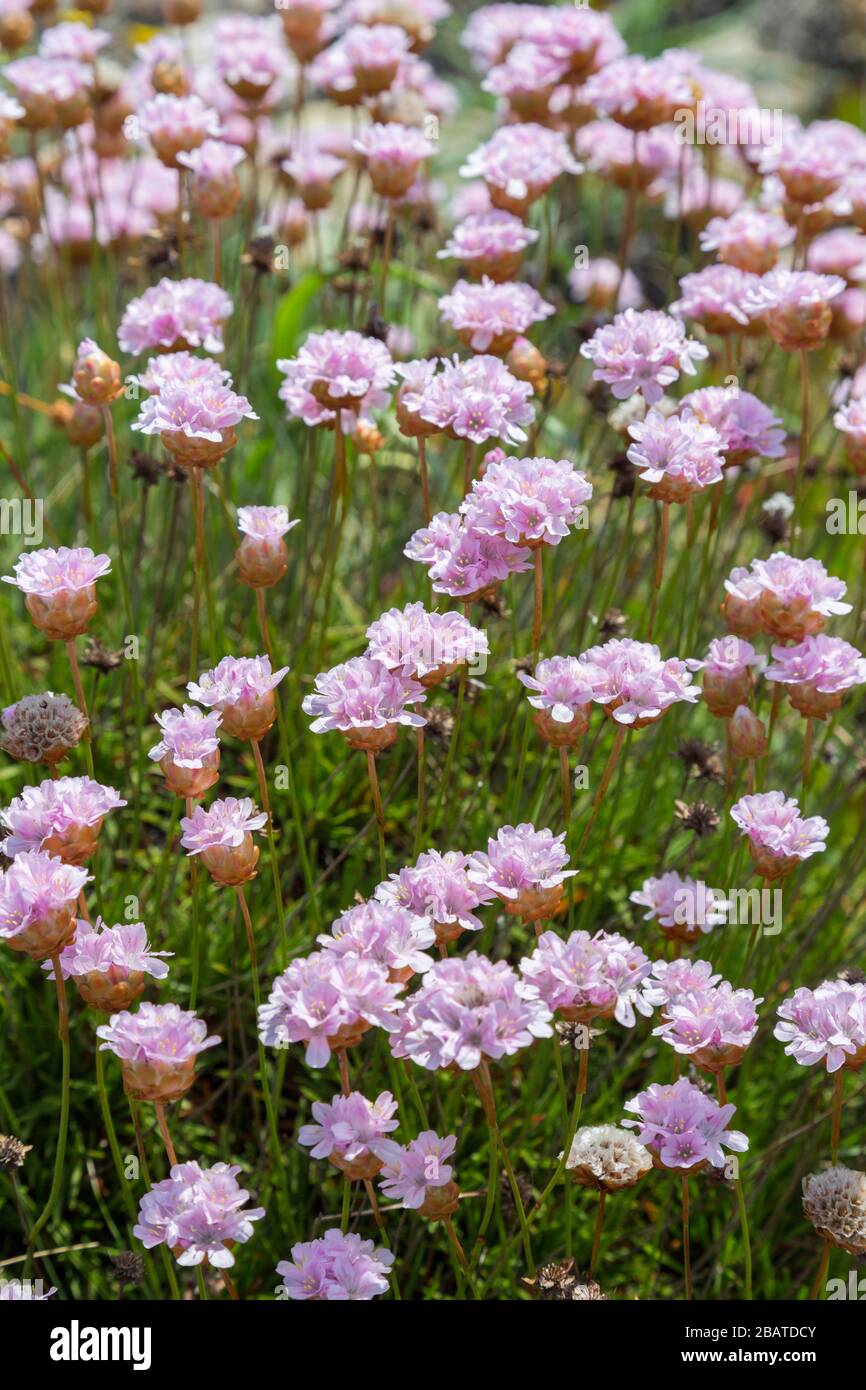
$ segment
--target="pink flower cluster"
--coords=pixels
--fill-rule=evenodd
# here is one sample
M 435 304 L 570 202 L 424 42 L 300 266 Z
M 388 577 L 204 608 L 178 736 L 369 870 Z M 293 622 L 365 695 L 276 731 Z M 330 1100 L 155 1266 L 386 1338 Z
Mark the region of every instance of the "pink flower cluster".
M 680 373 L 695 374 L 695 363 L 708 356 L 708 347 L 687 337 L 681 322 L 660 310 L 639 311 L 630 307 L 616 315 L 611 324 L 602 326 L 580 349 L 582 355 L 595 363 L 593 379 L 608 383 L 615 398 L 622 401 L 639 390 L 649 405 L 657 404 L 662 398 L 665 388 L 677 380 Z
M 857 1071 L 866 1060 L 866 985 L 835 980 L 826 981 L 813 990 L 805 987 L 796 988 L 791 998 L 783 1001 L 778 1010 L 779 1021 L 774 1028 L 774 1037 L 786 1044 L 784 1051 L 804 1067 L 820 1062 L 831 1075 L 842 1067 Z
M 717 1168 L 725 1167 L 724 1147 L 738 1153 L 748 1149 L 748 1140 L 742 1132 L 727 1129 L 736 1107 L 731 1104 L 720 1105 L 688 1079 L 681 1078 L 671 1085 L 653 1084 L 625 1104 L 625 1109 L 638 1118 L 625 1120 L 623 1126 L 637 1129 L 639 1141 L 649 1149 L 660 1166 L 683 1172 L 696 1171 L 708 1165 Z
M 635 1023 L 635 1006 L 646 1017 L 652 1012 L 640 987 L 651 968 L 651 962 L 642 950 L 618 933 L 574 931 L 564 940 L 550 930 L 542 934 L 534 951 L 520 962 L 520 971 L 535 996 L 568 1021 L 588 1023 L 597 1018 L 613 1018 L 623 1026 L 633 1027 Z
M 372 1025 L 390 1032 L 396 1027 L 402 985 L 390 980 L 387 968 L 379 962 L 365 959 L 353 952 L 343 953 L 322 950 L 293 962 L 274 982 L 268 1001 L 259 1010 L 259 1037 L 268 1046 L 285 1047 L 294 1042 L 306 1043 L 306 1063 L 312 1067 L 326 1066 L 333 1050 L 346 1048 L 358 1041 Z
M 265 1208 L 245 1208 L 250 1194 L 236 1182 L 240 1167 L 217 1163 L 207 1168 L 191 1161 L 172 1166 L 169 1179 L 154 1184 L 141 1200 L 138 1221 L 132 1232 L 148 1250 L 162 1244 L 170 1249 L 180 1266 L 197 1266 L 205 1263 L 216 1269 L 230 1268 L 235 1262 L 232 1246 L 246 1243 L 253 1234 L 253 1223 L 265 1215 Z
M 389 1272 L 394 1260 L 393 1252 L 383 1247 L 374 1247 L 372 1240 L 364 1240 L 355 1233 L 343 1234 L 332 1227 L 318 1240 L 294 1245 L 291 1250 L 292 1260 L 280 1262 L 276 1267 L 284 1282 L 282 1286 L 289 1298 L 294 1300 L 333 1301 L 368 1301 L 387 1291 Z

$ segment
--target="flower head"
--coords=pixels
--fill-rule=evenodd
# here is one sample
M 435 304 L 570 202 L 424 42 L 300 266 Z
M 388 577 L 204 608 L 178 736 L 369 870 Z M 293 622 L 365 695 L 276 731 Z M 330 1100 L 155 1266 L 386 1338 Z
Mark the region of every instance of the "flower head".
M 383 1247 L 376 1248 L 371 1240 L 364 1240 L 355 1233 L 344 1234 L 332 1227 L 321 1239 L 292 1246 L 292 1261 L 281 1261 L 276 1267 L 284 1282 L 282 1286 L 288 1297 L 295 1300 L 332 1301 L 368 1301 L 387 1291 L 389 1271 L 394 1261 L 394 1253 Z
M 725 980 L 718 985 L 684 995 L 666 1008 L 663 1022 L 653 1032 L 672 1045 L 676 1052 L 690 1057 L 698 1068 L 717 1073 L 727 1066 L 739 1064 L 757 1031 L 758 1019 L 756 1006 L 764 1001 L 747 989 L 736 989 Z
M 402 984 L 392 981 L 385 965 L 350 952 L 342 953 L 322 950 L 294 961 L 274 982 L 268 1001 L 259 1010 L 259 1036 L 266 1045 L 277 1047 L 300 1041 L 306 1044 L 305 1060 L 310 1067 L 322 1067 L 329 1061 L 332 1050 L 343 1049 L 356 1043 L 372 1025 L 390 1031 L 395 1027 Z
M 435 148 L 420 130 L 395 122 L 383 123 L 375 122 L 366 127 L 354 142 L 353 148 L 363 156 L 375 191 L 379 196 L 395 199 L 405 196 L 416 179 L 421 163 L 435 152 Z
M 439 259 L 457 259 L 470 275 L 476 279 L 486 276 L 499 283 L 514 279 L 518 272 L 523 253 L 538 237 L 538 233 L 525 225 L 521 218 L 501 209 L 491 209 L 485 212 L 471 214 L 453 228 L 449 240 L 437 254 Z
M 531 203 L 544 194 L 563 172 L 578 174 L 582 166 L 574 159 L 564 134 L 533 122 L 502 126 L 490 140 L 472 152 L 460 171 L 465 178 L 483 178 L 495 207 L 523 216 Z
M 261 738 L 272 725 L 276 716 L 275 689 L 289 671 L 288 666 L 272 672 L 269 656 L 259 656 L 252 658 L 226 656 L 211 670 L 203 672 L 196 681 L 189 682 L 187 689 L 191 698 L 220 713 L 223 731 L 242 739 Z
M 677 940 L 692 942 L 726 920 L 727 908 L 726 900 L 702 882 L 685 877 L 673 870 L 645 880 L 639 889 L 630 893 L 628 900 L 647 909 L 643 920 L 655 920 L 666 937 Z
M 48 692 L 40 695 L 29 695 L 0 711 L 3 728 L 0 746 L 13 757 L 33 763 L 44 763 L 54 768 L 79 742 L 88 726 L 85 717 L 65 694 L 57 695 Z
M 637 1129 L 639 1139 L 652 1153 L 659 1166 L 687 1173 L 709 1165 L 718 1168 L 726 1166 L 723 1146 L 735 1152 L 743 1152 L 749 1147 L 745 1134 L 727 1127 L 737 1108 L 730 1104 L 720 1105 L 689 1080 L 682 1078 L 671 1085 L 654 1084 L 626 1103 L 625 1109 L 638 1118 L 623 1121 L 625 1126 Z
M 482 479 L 473 481 L 472 489 L 460 508 L 471 530 L 504 539 L 514 545 L 527 546 L 542 544 L 555 545 L 584 519 L 587 502 L 592 498 L 592 487 L 585 475 L 567 460 L 533 456 L 524 458 L 507 458 L 488 464 Z
M 178 168 L 179 154 L 202 145 L 207 138 L 221 133 L 219 115 L 196 94 L 176 95 L 159 92 L 140 105 L 137 112 L 137 119 L 142 136 L 149 142 L 154 152 L 165 165 L 171 168 Z
M 703 669 L 703 699 L 712 713 L 718 718 L 730 718 L 740 706 L 748 705 L 752 689 L 752 671 L 759 663 L 759 658 L 752 644 L 739 636 L 730 635 L 710 641 L 706 658 L 701 662 L 692 662 L 694 669 Z
M 250 798 L 227 798 L 214 800 L 209 807 L 195 806 L 191 816 L 181 819 L 182 845 L 190 856 L 199 855 L 216 882 L 223 885 L 234 886 L 247 881 L 255 875 L 260 852 L 251 839 L 253 832 L 261 830 L 267 823 L 267 813 L 258 811 Z
M 866 1174 L 839 1164 L 828 1169 L 808 1175 L 803 1179 L 803 1208 L 806 1216 L 822 1239 L 856 1257 L 861 1257 L 866 1251 Z
M 380 1179 L 380 1185 L 385 1196 L 431 1220 L 450 1216 L 457 1208 L 460 1190 L 452 1179 L 453 1169 L 447 1161 L 453 1154 L 458 1140 L 453 1134 L 442 1138 L 431 1130 L 424 1130 L 404 1147 L 396 1147 L 387 1157 Z
M 237 1183 L 240 1167 L 217 1163 L 207 1168 L 192 1160 L 172 1166 L 169 1178 L 153 1185 L 141 1199 L 137 1224 L 132 1232 L 148 1250 L 162 1244 L 170 1248 L 180 1266 L 197 1266 L 205 1263 L 217 1269 L 229 1268 L 236 1262 L 231 1246 L 246 1243 L 253 1234 L 253 1223 L 265 1215 L 264 1207 L 244 1209 L 250 1194 Z
M 411 707 L 427 699 L 424 690 L 417 681 L 389 669 L 383 662 L 363 655 L 336 666 L 316 677 L 314 693 L 305 697 L 301 705 L 305 713 L 314 716 L 311 728 L 317 733 L 335 730 L 342 732 L 352 746 L 376 751 L 389 745 L 396 738 L 398 726 L 422 727 L 427 721 Z
M 567 869 L 568 855 L 564 843 L 564 833 L 557 836 L 548 828 L 537 830 L 531 823 L 522 823 L 514 827 L 507 825 L 500 828 L 495 838 L 488 839 L 487 851 L 472 854 L 469 875 L 471 881 L 495 893 L 503 901 L 507 914 L 520 916 L 526 921 L 544 920 L 555 915 L 563 903 L 565 881 L 579 871 Z
M 589 649 L 579 657 L 586 666 L 594 688 L 593 700 L 603 705 L 616 722 L 640 728 L 657 721 L 668 708 L 681 701 L 693 703 L 699 698 L 700 690 L 691 683 L 692 675 L 687 663 L 677 658 L 662 659 L 657 646 L 626 638 L 613 640 Z
M 829 829 L 826 820 L 818 816 L 804 818 L 800 814 L 797 798 L 787 798 L 782 791 L 769 791 L 741 797 L 731 808 L 731 816 L 749 840 L 749 849 L 759 872 L 768 880 L 783 877 L 792 872 L 799 862 L 826 848 L 825 842 Z
M 379 1172 L 383 1162 L 398 1147 L 387 1136 L 397 1128 L 397 1104 L 390 1092 L 383 1092 L 372 1102 L 360 1092 L 354 1091 L 346 1095 L 336 1094 L 330 1102 L 312 1102 L 312 1114 L 315 1122 L 301 1126 L 298 1133 L 298 1144 L 310 1149 L 313 1159 L 327 1158 L 351 1180 L 369 1180 Z
M 628 428 L 633 442 L 626 453 L 629 461 L 639 468 L 641 480 L 649 484 L 649 494 L 666 503 L 683 503 L 694 494 L 720 481 L 723 475 L 722 439 L 715 429 L 687 409 L 681 415 L 665 416 L 660 410 L 651 409 L 642 422 L 636 422 Z
M 589 723 L 589 710 L 594 697 L 594 689 L 591 671 L 575 657 L 555 656 L 538 662 L 532 675 L 519 670 L 518 678 L 530 693 L 529 702 L 535 711 L 534 721 L 541 736 L 554 746 L 564 747 L 573 746 L 585 733 Z
M 97 1036 L 101 1039 L 100 1050 L 112 1052 L 121 1060 L 125 1089 L 137 1099 L 164 1102 L 180 1098 L 193 1083 L 197 1055 L 222 1041 L 218 1036 L 207 1036 L 207 1026 L 194 1012 L 181 1010 L 175 1003 L 157 1005 L 144 1001 L 134 1014 L 124 1010 L 112 1016 L 108 1023 L 97 1027 Z
M 645 130 L 672 120 L 677 110 L 694 108 L 696 91 L 689 75 L 665 55 L 650 60 L 634 54 L 619 57 L 588 78 L 585 88 L 585 97 L 598 111 L 634 131 Z
M 781 251 L 795 241 L 796 231 L 782 216 L 745 205 L 726 217 L 712 217 L 700 235 L 700 246 L 703 251 L 715 253 L 721 262 L 753 274 L 762 275 L 775 267 Z
M 653 1166 L 650 1152 L 626 1130 L 614 1125 L 583 1126 L 575 1134 L 566 1162 L 566 1169 L 577 1184 L 610 1193 L 626 1189 L 635 1185 Z
M 661 310 L 638 311 L 630 308 L 616 315 L 612 323 L 599 328 L 590 340 L 581 345 L 581 354 L 595 363 L 594 379 L 608 383 L 616 399 L 623 400 L 639 390 L 649 405 L 660 402 L 666 387 L 676 381 L 681 372 L 695 374 L 694 364 L 708 355 L 708 347 L 687 337 L 682 323 Z
M 521 982 L 516 972 L 504 961 L 493 962 L 473 951 L 464 957 L 444 959 L 435 963 L 425 976 L 421 986 L 406 1001 L 391 1041 L 395 1057 L 409 1057 L 428 1071 L 451 1066 L 468 1071 L 476 1069 L 484 1058 L 496 1059 L 514 1054 L 537 1037 L 551 1037 L 550 1009 Z
M 435 942 L 435 930 L 427 917 L 417 915 L 407 908 L 392 901 L 370 900 L 343 911 L 332 924 L 330 932 L 317 936 L 318 944 L 339 956 L 354 955 L 383 964 L 388 970 L 391 980 L 406 981 L 415 973 L 425 973 L 433 963 L 426 951 Z
M 58 955 L 76 933 L 74 910 L 77 898 L 90 877 L 85 870 L 36 850 L 25 850 L 16 855 L 8 869 L 0 872 L 0 936 L 12 949 L 27 953 L 36 961 Z
M 754 319 L 761 313 L 755 305 L 755 294 L 762 281 L 756 275 L 727 264 L 716 264 L 686 275 L 680 281 L 682 297 L 671 305 L 671 313 L 702 324 L 708 332 L 724 335 L 751 331 Z
M 421 603 L 410 603 L 401 610 L 394 608 L 387 611 L 367 629 L 367 655 L 392 670 L 396 670 L 428 687 L 439 683 L 464 663 L 473 664 L 490 653 L 487 635 L 480 629 L 473 627 L 463 615 L 455 612 L 428 612 Z
M 41 850 L 57 856 L 66 863 L 79 865 L 85 862 L 95 850 L 99 830 L 107 813 L 128 804 L 115 790 L 86 777 L 64 777 L 45 780 L 37 786 L 29 786 L 0 813 L 0 822 L 10 832 L 0 846 L 4 854 L 11 858 L 23 851 Z
M 727 596 L 724 610 L 730 626 L 732 617 L 737 621 L 743 618 L 755 620 L 752 632 L 759 630 L 778 639 L 796 642 L 823 629 L 827 617 L 851 612 L 851 606 L 842 600 L 847 588 L 844 582 L 829 575 L 821 561 L 812 558 L 800 559 L 777 551 L 766 560 L 754 559 L 749 569 L 737 568 L 725 582 Z M 752 635 L 739 625 L 732 629 L 746 636 Z
M 103 554 L 96 555 L 89 547 L 72 548 L 28 550 L 17 559 L 12 576 L 2 576 L 3 581 L 18 587 L 25 594 L 25 605 L 37 627 L 51 639 L 67 641 L 84 632 L 97 609 L 95 586 L 97 580 L 111 571 L 110 556 Z
M 59 955 L 62 978 L 75 980 L 80 994 L 87 1004 L 103 1013 L 113 1014 L 127 1007 L 144 989 L 146 974 L 161 980 L 168 974 L 168 967 L 162 958 L 174 955 L 169 951 L 153 951 L 149 944 L 144 922 L 125 922 L 109 926 L 99 917 L 94 926 L 85 921 L 78 921 L 74 939 Z M 43 967 L 53 980 L 55 974 L 53 964 L 47 961 Z
M 158 349 L 202 348 L 208 352 L 218 353 L 223 351 L 223 324 L 234 308 L 230 296 L 217 285 L 198 279 L 189 278 L 176 280 L 164 278 L 127 305 L 118 329 L 118 344 L 124 352 L 135 354 Z
M 785 450 L 785 432 L 772 410 L 751 393 L 736 386 L 724 387 L 711 387 L 699 389 L 684 396 L 680 404 L 681 411 L 692 411 L 696 417 L 714 428 L 721 438 L 721 448 L 726 464 L 742 464 L 748 457 L 782 458 Z
M 506 353 L 517 337 L 526 333 L 533 324 L 546 318 L 555 312 L 554 306 L 543 298 L 534 287 L 522 282 L 510 281 L 501 285 L 484 274 L 478 283 L 459 279 L 451 291 L 439 299 L 438 305 L 441 317 L 458 335 L 461 340 L 475 352 L 501 354 Z
M 866 660 L 857 649 L 842 639 L 820 634 L 806 636 L 801 643 L 791 646 L 774 646 L 772 650 L 773 662 L 766 668 L 766 680 L 786 684 L 792 706 L 806 717 L 826 719 L 831 712 L 840 707 L 845 691 L 866 682 Z
M 169 790 L 187 798 L 200 796 L 217 781 L 220 757 L 217 731 L 221 722 L 220 712 L 204 713 L 195 706 L 184 705 L 182 710 L 171 709 L 155 716 L 163 738 L 148 752 L 149 759 L 159 763 Z
M 821 1063 L 831 1075 L 842 1068 L 858 1071 L 866 1059 L 866 985 L 840 980 L 824 981 L 815 990 L 801 986 L 779 1006 L 774 1036 L 785 1044 L 785 1053 L 794 1058 L 802 1067 Z
M 286 573 L 288 566 L 288 552 L 283 536 L 299 523 L 299 519 L 290 520 L 287 507 L 283 505 L 239 507 L 237 515 L 238 528 L 243 538 L 236 552 L 239 581 L 253 588 L 268 588 L 276 584 Z
M 483 924 L 475 914 L 475 908 L 494 899 L 493 890 L 472 881 L 468 871 L 472 861 L 468 855 L 453 850 L 442 854 L 434 849 L 421 854 L 414 866 L 406 866 L 377 887 L 375 896 L 380 902 L 396 904 L 413 914 L 427 919 L 433 926 L 437 944 L 443 945 L 456 939 L 463 930 L 481 930 Z
M 433 375 L 434 364 L 411 363 L 397 366 L 406 383 L 398 395 L 398 413 L 407 412 L 412 433 L 443 431 L 451 436 L 478 444 L 496 438 L 515 444 L 527 438 L 524 427 L 534 420 L 531 384 L 517 379 L 498 357 L 481 353 L 462 363 L 456 358 L 442 363 L 442 371 Z M 403 414 L 401 429 L 407 424 L 407 416 Z
M 237 439 L 236 428 L 244 418 L 259 419 L 246 397 L 237 394 L 227 385 L 201 378 L 192 382 L 164 383 L 157 395 L 150 396 L 143 402 L 139 416 L 131 428 L 147 435 L 159 435 L 176 463 L 184 467 L 212 467 L 233 447 Z
M 845 281 L 837 276 L 818 274 L 812 271 L 794 271 L 786 269 L 774 269 L 763 276 L 746 296 L 744 306 L 749 313 L 762 314 L 772 339 L 785 349 L 792 351 L 811 350 L 820 347 L 826 338 L 831 324 L 833 300 L 843 293 L 846 287 Z
M 386 390 L 393 383 L 395 371 L 390 352 L 382 342 L 353 331 L 327 330 L 321 333 L 310 334 L 294 359 L 278 360 L 277 370 L 291 373 L 293 384 L 306 390 L 322 405 L 334 410 L 341 408 L 357 410 L 369 392 Z
M 574 931 L 564 940 L 550 930 L 540 936 L 535 950 L 520 962 L 520 970 L 532 992 L 568 1021 L 588 1023 L 597 1018 L 615 1018 L 622 1026 L 633 1027 L 635 1022 L 634 1007 L 647 1016 L 651 1011 L 639 986 L 651 970 L 651 963 L 643 951 L 618 933 Z

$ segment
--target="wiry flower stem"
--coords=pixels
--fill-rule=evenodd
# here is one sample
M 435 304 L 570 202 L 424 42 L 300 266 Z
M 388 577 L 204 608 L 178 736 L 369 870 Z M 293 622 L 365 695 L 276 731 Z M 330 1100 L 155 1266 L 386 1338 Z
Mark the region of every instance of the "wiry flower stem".
M 686 1301 L 691 1301 L 693 1296 L 692 1284 L 690 1240 L 690 1208 L 688 1178 L 687 1174 L 681 1174 L 682 1214 L 683 1251 L 684 1265 L 684 1296 Z
M 604 1218 L 606 1198 L 606 1192 L 602 1189 L 598 1195 L 598 1205 L 589 1268 L 590 1279 L 594 1276 L 596 1271 Z
M 171 1167 L 176 1166 L 178 1161 L 168 1126 L 163 1102 L 155 1101 L 155 1109 L 158 1125 L 169 1162 Z
M 578 856 L 585 846 L 603 800 L 611 782 L 628 730 L 626 725 L 617 724 L 614 740 L 602 778 L 592 804 L 589 818 L 582 834 L 577 852 Z
M 52 963 L 55 979 L 58 1014 L 58 1035 L 60 1039 L 62 1052 L 61 1105 L 52 1184 L 46 1204 L 30 1230 L 28 1245 L 28 1256 L 32 1259 L 36 1237 L 45 1225 L 57 1205 L 64 1176 L 70 1105 L 70 1051 L 66 983 L 62 973 L 59 956 L 53 956 Z
M 367 750 L 367 767 L 378 833 L 380 866 L 381 876 L 383 880 L 387 877 L 385 850 L 385 826 L 384 809 L 381 797 L 376 766 L 376 757 L 372 751 Z
M 844 1087 L 844 1071 L 841 1067 L 835 1074 L 834 1081 L 834 1099 L 831 1130 L 831 1159 L 834 1166 L 838 1161 L 841 1132 L 841 1117 Z
M 76 702 L 87 723 L 83 733 L 83 744 L 85 759 L 89 776 L 94 779 L 94 768 L 92 748 L 92 735 L 91 724 L 78 662 L 74 638 L 66 642 L 66 649 L 69 661 Z
M 250 739 L 255 763 L 262 806 L 267 816 L 266 834 L 267 834 L 274 889 L 275 902 L 277 911 L 282 953 L 285 960 L 288 956 L 288 943 L 285 924 L 285 916 L 279 865 L 279 861 L 273 829 L 273 821 L 267 784 L 267 779 L 258 739 Z

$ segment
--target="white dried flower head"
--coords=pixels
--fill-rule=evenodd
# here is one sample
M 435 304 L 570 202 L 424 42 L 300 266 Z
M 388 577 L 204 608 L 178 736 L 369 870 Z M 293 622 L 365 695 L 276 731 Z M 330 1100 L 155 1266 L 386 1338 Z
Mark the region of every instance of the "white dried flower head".
M 651 1153 L 627 1131 L 615 1125 L 584 1126 L 575 1133 L 566 1166 L 577 1184 L 610 1193 L 634 1186 L 653 1166 Z
M 44 763 L 53 766 L 60 762 L 67 752 L 78 744 L 86 728 L 86 719 L 67 695 L 48 693 L 29 695 L 2 710 L 3 734 L 0 745 L 10 756 L 33 763 Z
M 805 1215 L 822 1238 L 852 1255 L 866 1255 L 866 1173 L 836 1165 L 824 1171 L 807 1175 L 803 1181 L 803 1204 Z

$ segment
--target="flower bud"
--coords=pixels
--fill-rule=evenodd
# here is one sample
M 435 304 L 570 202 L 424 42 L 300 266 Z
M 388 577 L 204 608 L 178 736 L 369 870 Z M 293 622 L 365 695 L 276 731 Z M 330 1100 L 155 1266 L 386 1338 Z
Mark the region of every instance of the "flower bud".
M 91 339 L 84 339 L 79 345 L 71 381 L 80 400 L 91 406 L 101 406 L 114 400 L 124 392 L 120 366 L 113 360 Z
M 766 755 L 768 744 L 764 723 L 745 705 L 740 705 L 730 718 L 729 723 L 731 750 L 735 758 L 752 760 Z

